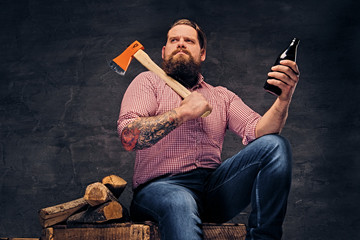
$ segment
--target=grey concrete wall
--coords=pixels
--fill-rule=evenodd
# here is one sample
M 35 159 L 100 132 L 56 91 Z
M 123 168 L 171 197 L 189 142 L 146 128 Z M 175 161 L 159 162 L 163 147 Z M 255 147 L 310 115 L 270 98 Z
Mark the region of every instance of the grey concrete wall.
M 263 115 L 275 98 L 262 90 L 266 75 L 278 54 L 295 36 L 301 39 L 298 58 L 302 77 L 293 99 L 287 124 L 283 132 L 293 145 L 293 181 L 284 229 L 284 239 L 359 239 L 360 214 L 358 205 L 360 184 L 359 141 L 360 114 L 359 103 L 359 2 L 350 0 L 338 1 L 333 0 L 273 1 L 256 0 L 248 1 L 200 1 L 188 0 L 172 2 L 163 0 L 101 1 L 86 0 L 70 1 L 65 0 L 51 1 L 30 0 L 16 1 L 5 0 L 0 3 L 0 182 L 0 236 L 15 237 L 35 237 L 40 235 L 37 211 L 42 208 L 75 199 L 83 195 L 86 186 L 110 174 L 120 175 L 131 184 L 134 155 L 123 150 L 116 132 L 116 122 L 123 94 L 133 77 L 145 69 L 135 60 L 125 77 L 121 77 L 107 67 L 107 62 L 124 50 L 126 46 L 137 39 L 145 46 L 147 53 L 159 64 L 168 25 L 176 19 L 185 17 L 197 21 L 205 30 L 209 40 L 207 60 L 202 70 L 209 84 L 225 86 L 239 94 L 248 105 Z M 230 133 L 226 137 L 223 158 L 230 156 L 241 148 L 241 141 Z M 126 207 L 130 204 L 132 192 L 130 185 L 119 199 Z M 243 221 L 244 216 L 240 215 L 232 221 Z

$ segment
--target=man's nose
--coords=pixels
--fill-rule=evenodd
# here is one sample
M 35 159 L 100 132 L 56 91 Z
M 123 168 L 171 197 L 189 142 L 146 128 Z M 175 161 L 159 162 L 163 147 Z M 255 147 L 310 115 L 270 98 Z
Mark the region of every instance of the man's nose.
M 183 38 L 179 38 L 181 39 L 178 41 L 178 46 L 176 47 L 181 48 L 186 48 L 185 42 L 186 43 L 184 39 Z

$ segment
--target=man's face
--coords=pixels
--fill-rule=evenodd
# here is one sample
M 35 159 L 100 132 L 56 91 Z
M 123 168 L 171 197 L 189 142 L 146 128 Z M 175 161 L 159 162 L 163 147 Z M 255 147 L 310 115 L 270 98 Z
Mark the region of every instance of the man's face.
M 174 60 L 182 58 L 188 59 L 191 55 L 196 63 L 200 63 L 204 61 L 206 57 L 206 50 L 201 50 L 196 30 L 190 26 L 186 25 L 178 25 L 170 29 L 168 33 L 168 37 L 166 45 L 162 48 L 162 56 L 163 60 L 168 60 L 172 57 Z
M 205 59 L 206 55 L 206 51 L 201 49 L 198 39 L 196 30 L 190 26 L 184 25 L 177 25 L 171 29 L 168 33 L 168 37 L 166 45 L 163 47 L 162 51 L 163 65 L 162 63 L 163 68 L 166 73 L 174 78 L 187 87 L 192 87 L 196 85 L 198 81 L 198 75 L 200 72 L 201 64 Z

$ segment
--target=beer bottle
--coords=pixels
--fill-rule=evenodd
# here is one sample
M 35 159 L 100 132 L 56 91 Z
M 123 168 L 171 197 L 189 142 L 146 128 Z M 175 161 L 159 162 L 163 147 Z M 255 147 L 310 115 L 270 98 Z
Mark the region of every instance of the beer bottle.
M 286 49 L 279 55 L 274 64 L 274 66 L 277 65 L 279 65 L 281 60 L 291 60 L 296 62 L 297 50 L 298 45 L 300 40 L 296 38 L 294 38 L 290 44 L 287 49 Z M 281 89 L 276 86 L 270 84 L 265 81 L 264 88 L 268 92 L 278 96 L 281 95 Z M 270 79 L 277 79 L 275 78 L 267 78 Z

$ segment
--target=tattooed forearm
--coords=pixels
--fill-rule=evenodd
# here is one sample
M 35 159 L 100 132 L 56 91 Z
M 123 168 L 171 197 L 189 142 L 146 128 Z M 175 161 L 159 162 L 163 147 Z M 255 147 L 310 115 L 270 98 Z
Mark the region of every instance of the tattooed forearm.
M 176 111 L 172 110 L 172 111 L 166 113 L 158 116 L 151 117 L 147 117 L 139 118 L 135 120 L 126 127 L 124 129 L 121 134 L 122 143 L 124 147 L 127 151 L 144 149 L 153 145 L 164 137 L 181 124 L 181 123 L 177 115 Z

